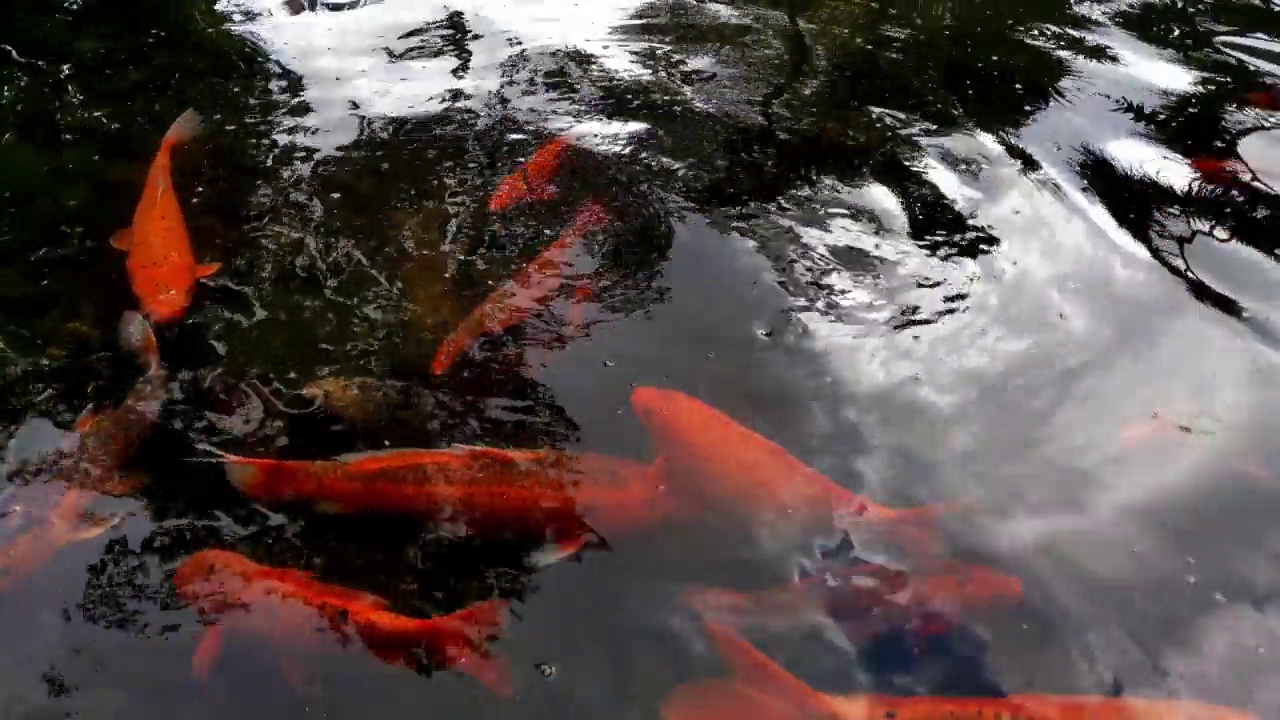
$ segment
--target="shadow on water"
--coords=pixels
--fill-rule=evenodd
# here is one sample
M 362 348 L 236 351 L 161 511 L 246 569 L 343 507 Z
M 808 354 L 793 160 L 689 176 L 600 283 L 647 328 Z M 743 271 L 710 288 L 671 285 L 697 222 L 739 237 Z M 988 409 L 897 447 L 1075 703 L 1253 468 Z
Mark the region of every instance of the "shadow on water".
M 385 597 L 395 612 L 426 618 L 497 596 L 546 613 L 511 634 L 520 668 L 554 682 L 558 664 L 573 681 L 521 684 L 521 703 L 483 709 L 493 717 L 562 717 L 566 707 L 601 717 L 652 717 L 653 702 L 702 663 L 681 653 L 688 629 L 652 617 L 668 610 L 670 578 L 777 581 L 779 566 L 721 538 L 666 533 L 635 550 L 589 555 L 584 564 L 534 572 L 527 554 L 546 539 L 513 532 L 482 540 L 444 525 L 330 517 L 295 507 L 268 512 L 237 495 L 216 463 L 194 462 L 203 443 L 246 455 L 305 460 L 398 446 L 595 447 L 639 457 L 645 448 L 624 410 L 628 388 L 641 382 L 682 388 L 727 409 L 847 485 L 863 483 L 868 444 L 829 368 L 798 352 L 806 314 L 883 337 L 922 338 L 965 321 L 1018 239 L 964 200 L 967 188 L 1032 192 L 1051 186 L 1044 158 L 1021 131 L 1074 99 L 1066 90 L 1090 72 L 1125 64 L 1107 34 L 1118 27 L 1202 74 L 1189 91 L 1142 99 L 1112 96 L 1113 113 L 1179 157 L 1231 157 L 1243 138 L 1275 122 L 1239 108 L 1240 94 L 1266 87 L 1262 73 L 1212 51 L 1223 27 L 1280 33 L 1273 16 L 1246 2 L 1126 3 L 1119 9 L 1068 2 L 772 0 L 731 4 L 672 0 L 636 4 L 608 37 L 635 67 L 622 73 L 604 51 L 522 39 L 507 24 L 543 21 L 494 9 L 352 7 L 350 37 L 307 36 L 305 73 L 274 57 L 267 30 L 323 26 L 327 11 L 315 4 L 215 6 L 206 0 L 147 2 L 125 13 L 109 2 L 13 3 L 0 10 L 0 268 L 1 423 L 41 414 L 66 428 L 88 403 L 116 403 L 137 375 L 108 332 L 132 302 L 120 256 L 104 240 L 128 222 L 160 133 L 188 105 L 207 116 L 208 131 L 174 156 L 175 182 L 198 260 L 224 263 L 201 287 L 184 323 L 161 332 L 161 354 L 174 375 L 170 402 L 135 463 L 151 480 L 122 530 L 60 555 L 59 563 L 87 565 L 85 578 L 54 574 L 17 597 L 3 626 L 29 645 L 0 662 L 0 673 L 25 667 L 26 652 L 55 663 L 43 679 L 50 703 L 31 700 L 19 681 L 0 698 L 19 717 L 46 717 L 72 696 L 89 712 L 143 707 L 131 689 L 158 686 L 155 708 L 195 706 L 192 717 L 289 713 L 312 701 L 344 717 L 358 711 L 421 713 L 419 687 L 339 653 L 322 681 L 290 693 L 273 664 L 242 652 L 211 688 L 190 682 L 193 617 L 169 582 L 174 566 L 199 549 L 222 548 Z M 1097 692 L 1110 668 L 1067 642 L 1077 633 L 1048 600 L 985 625 L 922 638 L 896 627 L 846 651 L 787 652 L 803 679 L 824 690 L 991 695 L 1019 689 Z M 1175 187 L 1088 140 L 1066 150 L 1073 170 L 1114 219 L 1200 302 L 1246 322 L 1270 296 L 1243 298 L 1203 269 L 1221 240 L 1275 260 L 1275 194 L 1254 185 L 1223 187 L 1192 179 Z M 557 238 L 581 204 L 595 199 L 611 216 L 550 308 L 504 334 L 483 339 L 442 378 L 429 370 L 434 349 L 488 294 Z M 586 136 L 569 149 L 554 198 L 494 214 L 487 196 L 508 172 L 565 127 Z M 928 447 L 893 457 L 900 498 L 948 473 Z M 72 585 L 76 609 L 23 629 L 16 616 Z M 476 712 L 477 698 L 444 692 L 439 711 Z M 1000 669 L 988 661 L 990 628 L 1011 647 Z M 990 179 L 996 153 L 1016 167 L 1006 185 Z M 586 285 L 593 291 L 581 324 L 569 290 Z M 784 641 L 789 650 L 824 641 L 811 635 Z M 956 138 L 989 140 L 984 156 Z M 946 448 L 954 436 L 940 431 L 927 442 Z M 1009 654 L 1035 655 L 1010 673 Z

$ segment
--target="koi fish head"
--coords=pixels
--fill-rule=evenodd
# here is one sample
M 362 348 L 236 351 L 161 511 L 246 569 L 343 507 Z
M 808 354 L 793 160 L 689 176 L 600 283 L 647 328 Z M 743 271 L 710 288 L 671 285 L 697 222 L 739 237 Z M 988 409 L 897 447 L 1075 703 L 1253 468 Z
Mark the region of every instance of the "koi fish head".
M 241 555 L 228 551 L 211 549 L 195 553 L 182 563 L 175 571 L 172 581 L 181 596 L 190 601 L 196 600 L 211 594 L 226 592 L 226 583 L 249 576 L 259 566 Z
M 804 464 L 780 446 L 708 404 L 677 391 L 641 386 L 632 391 L 631 406 L 664 458 L 653 471 L 678 492 L 697 494 L 725 509 L 751 516 L 760 532 L 782 531 L 784 536 L 820 521 L 831 522 L 834 503 L 844 491 L 827 477 Z
M 679 443 L 684 436 L 697 433 L 700 425 L 704 430 L 707 426 L 703 421 L 712 419 L 699 412 L 703 404 L 679 392 L 653 387 L 642 386 L 633 389 L 630 400 L 633 411 L 657 444 L 664 447 Z

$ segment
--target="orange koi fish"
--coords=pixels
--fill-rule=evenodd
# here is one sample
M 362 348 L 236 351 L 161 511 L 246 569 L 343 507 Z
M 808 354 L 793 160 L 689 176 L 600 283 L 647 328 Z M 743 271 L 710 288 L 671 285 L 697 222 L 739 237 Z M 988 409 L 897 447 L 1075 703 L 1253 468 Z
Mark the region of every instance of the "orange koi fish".
M 566 135 L 549 141 L 537 149 L 531 157 L 511 174 L 504 178 L 491 196 L 488 207 L 490 212 L 501 212 L 525 201 L 544 201 L 554 198 L 558 190 L 552 183 L 559 171 L 565 153 L 573 144 L 572 138 Z
M 178 200 L 173 188 L 170 169 L 172 149 L 189 141 L 200 131 L 202 119 L 193 109 L 188 109 L 174 121 L 162 139 L 159 150 L 148 172 L 140 201 L 136 208 L 131 225 L 117 232 L 110 240 L 112 246 L 128 253 L 126 264 L 132 289 L 146 314 L 154 323 L 170 323 L 180 319 L 191 301 L 196 279 L 211 275 L 220 268 L 220 263 L 196 264 Z
M 657 446 L 658 456 L 652 471 L 674 492 L 694 498 L 705 506 L 732 511 L 750 518 L 757 527 L 770 520 L 781 526 L 806 528 L 835 525 L 842 529 L 854 532 L 857 525 L 884 526 L 915 549 L 932 551 L 936 543 L 935 533 L 918 525 L 934 521 L 943 509 L 939 505 L 903 510 L 879 505 L 844 488 L 791 455 L 788 451 L 701 401 L 677 391 L 652 387 L 639 387 L 632 391 L 631 406 Z
M 608 221 L 608 213 L 595 201 L 584 204 L 578 210 L 573 223 L 541 254 L 491 294 L 465 318 L 458 328 L 443 341 L 434 358 L 431 367 L 432 374 L 443 375 L 456 359 L 484 335 L 495 335 L 523 322 L 532 314 L 542 308 L 560 285 L 562 268 L 569 262 L 571 251 L 585 235 L 604 226 Z
M 1011 720 L 1259 720 L 1250 712 L 1188 700 L 1136 699 L 1116 697 L 1019 694 L 1002 697 L 911 697 L 871 694 L 833 695 L 814 690 L 728 628 L 707 622 L 707 631 L 733 675 L 729 678 L 698 681 L 677 687 L 663 702 L 660 710 L 663 720 L 856 720 L 939 720 L 988 720 L 996 717 Z
M 136 491 L 138 483 L 120 474 L 119 470 L 130 458 L 148 435 L 158 418 L 167 394 L 168 373 L 160 362 L 157 341 L 148 322 L 138 312 L 126 311 L 121 319 L 118 331 L 121 347 L 137 356 L 145 372 L 120 405 L 98 413 L 90 406 L 79 416 L 67 445 L 56 450 L 48 460 L 35 466 L 21 469 L 14 481 L 27 483 L 41 479 L 52 480 L 108 495 L 128 495 Z
M 142 481 L 119 472 L 155 425 L 166 395 L 167 373 L 159 361 L 158 347 L 150 326 L 137 312 L 127 311 L 120 320 L 119 335 L 122 347 L 135 354 L 147 372 L 119 406 L 97 413 L 88 407 L 78 420 L 67 442 L 38 464 L 18 469 L 13 478 L 10 509 L 5 515 L 17 529 L 10 540 L 0 540 L 0 591 L 8 588 L 47 563 L 61 547 L 96 537 L 123 519 L 117 516 L 100 518 L 87 511 L 96 493 L 118 496 L 135 494 Z
M 119 406 L 99 412 L 88 406 L 76 421 L 71 437 L 47 459 L 33 466 L 21 468 L 14 477 L 15 482 L 30 483 L 39 480 L 51 480 L 109 495 L 128 495 L 136 491 L 138 483 L 121 475 L 118 470 L 130 459 L 157 421 L 167 394 L 168 373 L 160 362 L 157 342 L 149 324 L 137 312 L 127 311 L 122 317 L 119 327 L 119 338 L 122 348 L 136 355 L 145 373 Z
M 886 616 L 886 620 L 905 624 L 919 612 L 930 611 L 960 614 L 997 605 L 1011 605 L 1022 601 L 1023 587 L 1020 580 L 988 567 L 943 560 L 914 575 L 873 563 L 859 564 L 851 567 L 825 566 L 815 575 L 802 578 L 782 586 L 754 593 L 744 593 L 724 588 L 695 587 L 685 592 L 685 599 L 707 619 L 739 626 L 749 624 L 790 625 L 821 617 L 839 620 Z M 893 598 L 904 594 L 902 601 Z
M 345 455 L 326 461 L 290 461 L 239 457 L 218 451 L 230 482 L 246 497 L 265 504 L 306 503 L 321 512 L 391 514 L 435 518 L 450 510 L 462 510 L 505 525 L 528 523 L 543 518 L 580 524 L 583 520 L 604 532 L 633 532 L 654 525 L 671 514 L 673 509 L 663 489 L 650 481 L 647 465 L 596 453 L 573 454 L 554 450 L 516 450 L 454 445 L 445 449 L 395 449 Z
M 181 597 L 196 608 L 203 620 L 219 623 L 207 625 L 193 657 L 193 676 L 202 679 L 208 676 L 220 655 L 225 629 L 229 626 L 288 641 L 279 630 L 299 627 L 297 611 L 319 618 L 346 645 L 354 637 L 384 663 L 416 669 L 423 661 L 472 675 L 492 690 L 507 697 L 511 692 L 510 672 L 505 660 L 483 649 L 487 637 L 502 627 L 506 602 L 498 600 L 482 602 L 452 614 L 428 619 L 413 618 L 390 612 L 388 601 L 375 595 L 319 582 L 310 573 L 260 565 L 237 553 L 220 550 L 202 550 L 179 565 L 172 580 Z

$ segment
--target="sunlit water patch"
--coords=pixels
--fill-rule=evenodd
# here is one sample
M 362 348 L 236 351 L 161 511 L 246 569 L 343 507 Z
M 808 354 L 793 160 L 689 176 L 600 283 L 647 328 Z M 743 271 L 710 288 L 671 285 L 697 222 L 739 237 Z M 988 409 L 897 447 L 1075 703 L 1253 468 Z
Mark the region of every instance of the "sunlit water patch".
M 611 31 L 640 4 L 637 0 L 575 3 L 569 16 L 562 5 L 537 1 L 509 2 L 422 3 L 415 0 L 391 0 L 343 12 L 304 12 L 294 16 L 277 0 L 220 0 L 218 7 L 232 18 L 234 27 L 261 44 L 286 67 L 302 77 L 305 98 L 314 110 L 312 143 L 327 155 L 357 137 L 362 118 L 422 115 L 449 107 L 470 107 L 484 104 L 508 83 L 501 66 L 515 53 L 541 53 L 555 49 L 575 48 L 590 53 L 606 70 L 634 74 L 642 71 L 631 55 L 642 45 L 611 36 Z M 583 135 L 627 133 L 636 128 L 596 124 L 580 128 Z

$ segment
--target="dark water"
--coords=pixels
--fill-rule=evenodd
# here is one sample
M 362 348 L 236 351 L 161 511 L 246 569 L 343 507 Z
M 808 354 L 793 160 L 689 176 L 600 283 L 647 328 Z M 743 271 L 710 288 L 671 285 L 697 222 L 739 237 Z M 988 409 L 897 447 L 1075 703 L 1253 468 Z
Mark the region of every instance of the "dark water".
M 209 130 L 174 156 L 175 179 L 198 261 L 222 261 L 224 270 L 201 286 L 187 319 L 159 338 L 175 386 L 160 426 L 135 461 L 150 481 L 141 501 L 112 500 L 130 519 L 101 537 L 65 548 L 24 586 L 0 595 L 0 712 L 6 718 L 409 716 L 657 718 L 657 703 L 675 684 L 721 671 L 676 595 L 689 582 L 760 588 L 788 578 L 793 556 L 694 525 L 626 541 L 534 574 L 523 567 L 520 547 L 389 525 L 267 513 L 237 497 L 213 464 L 189 462 L 200 442 L 247 454 L 309 459 L 389 445 L 565 446 L 648 460 L 649 442 L 626 402 L 635 384 L 677 388 L 719 407 L 847 486 L 889 503 L 974 499 L 981 511 L 947 527 L 956 552 L 1020 575 L 1029 587 L 1025 606 L 976 616 L 934 657 L 907 663 L 884 636 L 852 653 L 814 632 L 759 636 L 761 647 L 824 691 L 1065 692 L 1190 696 L 1280 718 L 1280 512 L 1275 371 L 1280 340 L 1279 203 L 1280 117 L 1240 103 L 1280 74 L 1280 12 L 1261 2 L 1009 2 L 958 0 L 442 4 L 392 0 L 339 13 L 182 0 L 119 3 L 15 1 L 0 7 L 0 349 L 5 357 L 0 421 L 12 429 L 36 415 L 66 428 L 87 404 L 118 402 L 136 375 L 112 338 L 117 318 L 134 303 L 111 233 L 129 222 L 160 134 L 186 106 L 205 114 Z M 378 663 L 357 648 L 305 657 L 306 682 L 291 688 L 266 641 L 233 642 L 208 684 L 190 678 L 199 624 L 174 596 L 165 574 L 190 552 L 225 546 L 386 596 L 399 611 L 426 617 L 492 596 L 514 599 L 519 616 L 493 645 L 515 666 L 516 698 L 502 701 L 458 673 L 422 675 Z M 536 254 L 588 196 L 603 200 L 615 220 L 592 244 L 596 296 L 586 334 L 564 332 L 567 303 L 484 346 L 444 379 L 427 376 L 434 346 L 493 286 Z M 324 376 L 373 377 L 431 394 L 434 411 L 353 429 L 328 418 L 282 413 L 247 390 L 255 381 L 292 409 L 304 384 Z M 555 200 L 495 216 L 485 208 L 491 189 L 541 142 L 566 129 L 581 135 Z M 1187 158 L 1244 158 L 1262 180 L 1230 189 L 1197 180 Z

